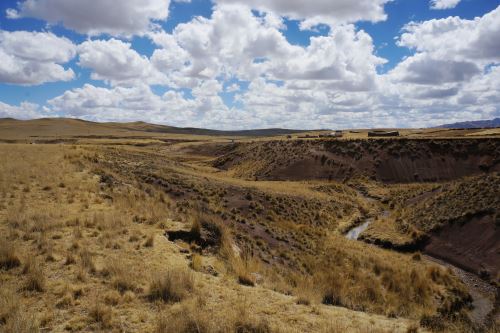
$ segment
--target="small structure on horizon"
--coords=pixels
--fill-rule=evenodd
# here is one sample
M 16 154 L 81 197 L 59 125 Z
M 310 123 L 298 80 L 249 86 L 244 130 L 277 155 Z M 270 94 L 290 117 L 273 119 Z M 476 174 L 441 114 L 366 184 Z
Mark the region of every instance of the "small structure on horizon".
M 400 135 L 399 131 L 389 131 L 379 130 L 375 130 L 373 131 L 369 131 L 368 133 L 368 137 L 399 137 Z

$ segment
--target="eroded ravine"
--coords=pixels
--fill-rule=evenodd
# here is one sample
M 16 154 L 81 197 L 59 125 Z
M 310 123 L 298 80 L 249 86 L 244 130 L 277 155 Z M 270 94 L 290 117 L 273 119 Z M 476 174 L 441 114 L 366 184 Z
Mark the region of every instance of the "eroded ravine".
M 426 260 L 442 267 L 451 269 L 455 275 L 459 278 L 466 287 L 472 299 L 472 308 L 469 313 L 470 320 L 478 327 L 486 327 L 489 320 L 500 315 L 499 311 L 495 307 L 495 301 L 497 297 L 498 289 L 475 274 L 466 271 L 448 262 L 431 256 L 427 254 L 422 256 Z M 378 217 L 382 217 L 386 218 L 391 215 L 391 212 L 381 207 L 379 215 L 375 217 L 367 217 L 364 222 L 352 228 L 345 233 L 346 238 L 352 240 L 359 240 L 361 235 Z M 382 204 L 373 198 L 368 196 L 361 192 L 359 192 L 361 196 L 365 200 L 382 206 Z

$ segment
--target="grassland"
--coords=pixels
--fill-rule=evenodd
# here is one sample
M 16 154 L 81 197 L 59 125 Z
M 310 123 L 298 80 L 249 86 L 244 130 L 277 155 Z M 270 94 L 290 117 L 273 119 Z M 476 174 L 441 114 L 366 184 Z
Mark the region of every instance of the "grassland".
M 344 233 L 367 218 L 383 217 L 385 211 L 392 211 L 385 224 L 380 218 L 364 233 L 366 238 L 388 239 L 393 243 L 411 242 L 452 220 L 476 210 L 498 209 L 495 173 L 444 182 L 400 184 L 383 184 L 366 174 L 342 180 L 320 178 L 284 181 L 254 177 L 256 165 L 238 166 L 238 172 L 217 168 L 220 159 L 233 154 L 233 144 L 220 137 L 185 136 L 177 134 L 122 137 L 123 132 L 104 138 L 61 137 L 57 144 L 26 144 L 21 142 L 0 145 L 0 331 L 5 332 L 69 331 L 164 332 L 364 332 L 470 331 L 476 329 L 467 315 L 471 299 L 467 288 L 453 272 L 421 258 L 418 254 L 400 252 L 346 239 Z M 242 139 L 252 146 L 266 139 Z M 476 192 L 488 184 L 489 192 L 484 196 Z M 288 146 L 295 140 L 284 139 L 277 139 Z M 239 173 L 246 167 L 252 178 Z M 454 206 L 464 207 L 463 213 L 457 214 Z M 478 201 L 464 202 L 469 196 Z M 442 200 L 451 200 L 447 207 Z

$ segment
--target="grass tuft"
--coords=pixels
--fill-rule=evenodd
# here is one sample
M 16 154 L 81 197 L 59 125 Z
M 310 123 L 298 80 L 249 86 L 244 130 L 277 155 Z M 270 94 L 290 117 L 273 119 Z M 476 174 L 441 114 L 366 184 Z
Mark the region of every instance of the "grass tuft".
M 2 238 L 0 240 L 0 269 L 9 270 L 16 267 L 20 266 L 21 262 L 18 257 L 16 253 L 16 249 L 13 244 L 9 242 L 6 239 Z
M 194 277 L 190 271 L 184 269 L 174 270 L 170 269 L 163 273 L 158 273 L 154 275 L 150 282 L 148 295 L 149 301 L 155 301 L 160 300 L 167 303 L 172 302 L 178 302 L 186 298 L 194 289 Z

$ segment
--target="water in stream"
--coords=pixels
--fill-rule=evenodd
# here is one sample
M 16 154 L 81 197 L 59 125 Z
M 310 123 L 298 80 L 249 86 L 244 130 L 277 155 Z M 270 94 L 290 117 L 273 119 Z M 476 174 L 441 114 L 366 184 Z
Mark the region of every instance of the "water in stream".
M 459 277 L 462 282 L 466 285 L 473 300 L 473 308 L 469 315 L 471 320 L 478 326 L 483 326 L 487 320 L 488 315 L 494 311 L 494 302 L 496 293 L 496 289 L 488 283 L 484 281 L 474 274 L 466 272 L 459 268 L 449 263 L 427 255 L 425 255 L 424 258 L 437 264 L 442 266 L 451 268 L 455 275 Z M 362 224 L 349 230 L 345 235 L 346 238 L 357 241 L 361 233 L 365 231 L 374 220 L 373 218 L 369 218 Z M 384 210 L 383 216 L 387 217 L 390 213 Z
M 349 230 L 345 236 L 347 238 L 353 240 L 357 240 L 362 232 L 364 232 L 373 221 L 373 218 L 370 218 L 360 225 Z

